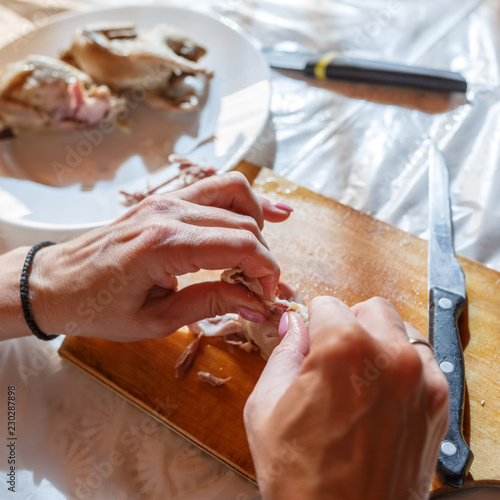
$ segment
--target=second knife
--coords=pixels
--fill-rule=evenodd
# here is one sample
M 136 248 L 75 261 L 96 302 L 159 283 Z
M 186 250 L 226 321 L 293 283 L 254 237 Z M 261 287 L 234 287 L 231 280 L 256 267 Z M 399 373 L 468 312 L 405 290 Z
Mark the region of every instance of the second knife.
M 264 48 L 263 53 L 272 68 L 299 71 L 308 76 L 321 80 L 340 80 L 361 83 L 381 84 L 415 88 L 425 90 L 466 93 L 467 83 L 463 76 L 455 72 L 416 67 L 378 61 L 344 57 L 337 53 L 331 52 L 321 55 L 295 51 L 285 51 L 272 48 Z

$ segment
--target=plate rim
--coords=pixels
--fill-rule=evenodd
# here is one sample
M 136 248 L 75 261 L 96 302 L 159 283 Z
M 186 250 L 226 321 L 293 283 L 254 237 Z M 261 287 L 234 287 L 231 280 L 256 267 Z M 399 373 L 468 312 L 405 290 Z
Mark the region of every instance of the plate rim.
M 237 163 L 242 160 L 244 156 L 262 133 L 270 117 L 271 93 L 271 70 L 264 56 L 260 50 L 261 46 L 258 40 L 252 37 L 237 23 L 219 14 L 209 11 L 200 11 L 192 8 L 175 5 L 157 4 L 143 4 L 135 2 L 129 4 L 112 7 L 108 5 L 91 5 L 83 10 L 62 12 L 55 14 L 46 22 L 29 32 L 29 36 L 36 36 L 37 32 L 54 24 L 62 23 L 69 19 L 73 19 L 97 12 L 106 13 L 138 9 L 145 10 L 162 10 L 193 13 L 220 23 L 240 36 L 255 50 L 255 54 L 259 58 L 266 73 L 264 78 L 267 88 L 267 98 L 265 118 L 255 132 L 255 137 L 237 161 L 232 160 L 218 170 L 216 174 L 221 174 L 229 171 L 235 167 Z M 36 221 L 22 218 L 12 218 L 0 213 L 0 224 L 23 230 L 30 229 L 40 231 L 49 231 L 55 233 L 65 233 L 72 232 L 79 233 L 108 225 L 120 217 L 94 222 L 87 222 L 71 224 Z M 0 52 L 7 49 L 27 33 L 19 33 L 21 34 L 0 47 Z M 53 186 L 48 186 L 25 179 L 14 179 L 17 181 L 58 189 Z M 0 189 L 9 192 L 0 185 Z M 125 213 L 132 207 L 128 207 Z

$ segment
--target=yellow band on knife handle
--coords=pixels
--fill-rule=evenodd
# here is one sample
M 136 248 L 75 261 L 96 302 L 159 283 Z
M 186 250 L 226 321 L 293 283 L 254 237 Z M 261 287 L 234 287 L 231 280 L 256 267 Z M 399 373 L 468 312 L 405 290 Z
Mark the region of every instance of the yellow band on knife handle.
M 332 61 L 332 60 L 336 58 L 338 54 L 335 52 L 327 52 L 321 57 L 314 67 L 314 77 L 320 80 L 324 80 L 327 79 L 326 70 L 328 66 Z

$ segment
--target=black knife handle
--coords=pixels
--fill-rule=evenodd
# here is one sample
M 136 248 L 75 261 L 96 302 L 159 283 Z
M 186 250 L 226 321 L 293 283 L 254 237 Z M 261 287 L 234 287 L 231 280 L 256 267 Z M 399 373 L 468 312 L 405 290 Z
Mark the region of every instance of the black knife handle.
M 457 323 L 458 318 L 465 305 L 465 299 L 459 295 L 435 287 L 430 290 L 429 297 L 429 340 L 434 347 L 436 359 L 448 382 L 450 399 L 449 414 L 449 425 L 447 433 L 441 445 L 438 460 L 437 473 L 446 484 L 456 487 L 462 487 L 474 455 L 465 442 L 463 435 L 463 419 L 465 388 L 465 368 L 462 348 Z
M 382 84 L 416 88 L 426 90 L 449 92 L 458 92 L 465 93 L 467 89 L 467 83 L 463 76 L 457 73 L 443 70 L 436 70 L 368 60 L 339 57 L 325 55 L 317 61 L 308 62 L 304 71 L 306 75 L 320 79 L 343 80 L 362 83 Z

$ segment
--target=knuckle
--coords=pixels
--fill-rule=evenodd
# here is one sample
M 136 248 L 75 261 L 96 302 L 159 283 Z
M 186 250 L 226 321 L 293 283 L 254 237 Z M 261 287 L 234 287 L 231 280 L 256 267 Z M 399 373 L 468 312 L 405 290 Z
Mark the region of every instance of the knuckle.
M 240 189 L 251 190 L 250 185 L 247 179 L 243 173 L 237 171 L 233 171 L 224 174 L 220 176 L 221 180 L 227 184 Z
M 360 325 L 353 323 L 347 323 L 342 325 L 335 334 L 335 348 L 341 355 L 348 354 L 355 359 L 363 358 L 372 354 L 373 352 L 373 339 Z
M 171 221 L 167 223 L 157 220 L 151 220 L 141 232 L 140 239 L 144 248 L 148 249 L 155 248 L 163 244 L 170 239 L 178 235 L 178 224 L 176 224 Z
M 258 436 L 262 434 L 262 430 L 266 427 L 269 415 L 269 407 L 266 399 L 260 391 L 259 386 L 256 386 L 246 401 L 243 411 L 243 418 L 246 431 L 254 438 L 258 438 Z
M 239 225 L 241 229 L 243 229 L 249 231 L 254 234 L 260 234 L 260 229 L 256 221 L 253 217 L 245 215 L 241 215 L 241 220 Z
M 447 410 L 449 402 L 449 389 L 448 384 L 444 375 L 440 370 L 436 370 L 436 372 L 428 384 L 428 389 L 429 407 L 432 414 L 439 414 L 446 410 Z
M 424 368 L 423 363 L 415 347 L 409 344 L 404 346 L 391 365 L 392 369 L 388 375 L 398 380 L 403 391 L 417 387 L 422 381 Z
M 241 248 L 246 255 L 255 253 L 259 245 L 259 242 L 256 236 L 252 232 L 244 230 L 240 230 L 239 244 Z
M 171 210 L 179 204 L 180 200 L 174 195 L 169 193 L 165 194 L 154 194 L 149 196 L 140 202 L 148 211 L 153 212 L 159 212 L 163 213 Z
M 369 310 L 375 311 L 374 310 L 383 312 L 385 316 L 385 314 L 389 314 L 394 312 L 395 310 L 391 303 L 387 299 L 383 297 L 378 296 L 374 296 L 361 303 L 356 306 L 359 311 L 364 309 Z
M 210 317 L 220 316 L 228 312 L 225 303 L 222 296 L 216 291 L 211 291 L 205 296 L 208 302 L 207 306 L 207 310 L 210 311 Z
M 155 314 L 146 314 L 142 310 L 131 323 L 131 326 L 135 332 L 138 332 L 141 340 L 150 339 L 160 339 L 166 337 L 171 333 L 169 330 L 169 320 L 166 321 L 164 317 L 160 317 Z
M 384 298 L 379 296 L 376 296 L 369 298 L 365 303 L 370 306 L 377 308 L 381 308 L 392 307 L 387 299 Z
M 255 413 L 256 407 L 254 393 L 253 391 L 248 398 L 246 402 L 244 407 L 243 414 L 245 422 L 246 423 L 250 422 L 252 420 Z
M 137 204 L 137 209 L 141 211 L 154 212 L 159 211 L 161 210 L 160 205 L 159 195 L 152 195 L 148 196 Z
M 315 340 L 312 344 L 309 357 L 310 361 L 320 366 L 327 366 L 340 368 L 342 365 L 347 370 L 355 372 L 363 371 L 364 361 L 374 356 L 374 345 L 373 338 L 360 326 L 354 323 L 346 323 L 337 327 L 334 334 L 327 328 L 316 333 Z
M 148 334 L 148 338 L 153 339 L 161 339 L 165 337 L 169 334 L 168 328 L 164 321 L 154 320 L 148 322 L 147 326 Z

